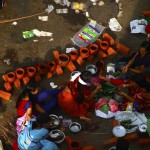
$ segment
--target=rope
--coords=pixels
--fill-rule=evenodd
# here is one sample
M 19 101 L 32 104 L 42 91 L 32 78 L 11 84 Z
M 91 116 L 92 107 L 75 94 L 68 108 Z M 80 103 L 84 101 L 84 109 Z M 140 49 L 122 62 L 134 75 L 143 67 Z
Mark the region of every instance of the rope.
M 11 19 L 7 20 L 9 19 L 4 20 L 0 20 L 0 24 L 6 23 L 10 22 L 24 19 L 33 17 L 39 15 L 46 13 L 47 12 L 43 12 L 39 13 L 32 15 L 27 16 L 14 19 Z

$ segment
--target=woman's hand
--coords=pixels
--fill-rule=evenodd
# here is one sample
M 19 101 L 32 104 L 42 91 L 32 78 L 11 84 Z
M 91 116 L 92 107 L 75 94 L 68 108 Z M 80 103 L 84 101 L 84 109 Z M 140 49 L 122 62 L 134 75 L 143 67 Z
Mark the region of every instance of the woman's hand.
M 118 94 L 121 96 L 126 96 L 126 93 L 120 90 L 118 90 L 117 93 Z
M 105 81 L 109 81 L 109 79 L 108 79 L 104 76 L 103 75 L 99 75 L 99 77 L 100 79 Z
M 128 68 L 129 69 L 127 65 L 126 66 L 122 66 L 121 69 L 123 74 L 124 72 L 124 74 L 128 72 Z

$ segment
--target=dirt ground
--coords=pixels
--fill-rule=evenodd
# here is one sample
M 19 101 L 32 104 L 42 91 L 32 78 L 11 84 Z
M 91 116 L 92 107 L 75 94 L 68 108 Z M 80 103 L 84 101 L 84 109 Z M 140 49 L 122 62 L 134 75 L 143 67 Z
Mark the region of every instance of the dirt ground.
M 53 0 L 8 0 L 8 6 L 0 10 L 0 76 L 10 71 L 15 71 L 19 67 L 35 66 L 38 63 L 40 63 L 53 60 L 53 50 L 57 50 L 61 53 L 65 53 L 67 47 L 74 47 L 79 48 L 73 44 L 71 39 L 75 33 L 83 27 L 89 20 L 81 13 L 77 14 L 72 9 L 68 8 L 68 13 L 58 15 L 54 9 L 50 14 L 44 13 L 41 15 L 47 15 L 49 19 L 46 23 L 39 20 L 37 16 L 26 19 L 17 20 L 17 25 L 12 25 L 12 22 L 2 23 L 1 24 L 1 20 L 18 18 L 44 12 L 48 5 L 48 4 L 52 4 L 55 8 L 64 8 L 61 6 L 55 4 Z M 100 7 L 99 5 L 93 6 L 90 2 L 90 0 L 70 0 L 71 3 L 76 1 L 86 3 L 91 18 L 106 27 L 106 29 L 115 40 L 115 45 L 119 42 L 123 43 L 130 48 L 131 52 L 138 49 L 142 41 L 146 40 L 146 35 L 142 34 L 130 34 L 130 21 L 140 18 L 142 11 L 150 8 L 150 0 L 119 0 L 122 4 L 123 16 L 118 18 L 117 18 L 123 29 L 119 32 L 112 32 L 108 27 L 108 23 L 110 18 L 116 17 L 118 13 L 118 7 L 114 0 L 104 0 L 105 5 Z M 113 137 L 112 132 L 112 119 L 104 119 L 96 117 L 93 111 L 93 117 L 96 122 L 100 122 L 99 127 L 96 131 L 90 132 L 85 132 L 84 130 L 77 134 L 71 134 L 66 128 L 66 134 L 71 136 L 74 139 L 80 140 L 83 146 L 92 145 L 96 146 L 96 150 L 104 150 L 103 142 L 108 138 Z M 0 107 L 0 124 L 5 125 L 7 120 L 12 120 L 16 117 L 15 102 L 17 98 L 23 87 L 19 89 L 13 88 L 11 100 L 9 101 L 1 100 Z M 66 70 L 64 70 L 64 74 L 60 76 L 55 76 L 50 79 L 43 78 L 39 85 L 42 88 L 50 88 L 49 83 L 53 81 L 56 84 L 62 84 L 66 82 L 70 77 L 70 73 Z M 37 29 L 41 31 L 53 32 L 53 41 L 48 41 L 51 39 L 48 37 L 35 37 L 25 40 L 23 39 L 22 34 L 23 31 L 31 30 L 33 29 Z M 130 150 L 146 150 L 150 149 L 150 147 L 141 147 L 136 143 L 132 143 L 130 146 Z M 58 108 L 56 108 L 53 113 L 61 115 L 65 118 L 79 121 L 78 119 L 69 117 L 65 114 Z M 116 56 L 109 58 L 109 61 L 113 61 L 117 59 L 121 54 L 118 53 Z M 67 150 L 66 144 L 65 142 L 60 146 L 60 150 Z M 3 91 L 4 88 L 2 79 L 0 79 L 0 87 Z M 3 61 L 8 58 L 10 59 L 10 65 L 8 65 Z M 81 126 L 85 126 L 85 122 L 81 122 Z M 78 70 L 84 69 L 84 67 L 80 68 L 78 65 Z M 38 42 L 34 42 L 33 40 L 38 40 Z M 149 112 L 145 113 L 150 116 Z

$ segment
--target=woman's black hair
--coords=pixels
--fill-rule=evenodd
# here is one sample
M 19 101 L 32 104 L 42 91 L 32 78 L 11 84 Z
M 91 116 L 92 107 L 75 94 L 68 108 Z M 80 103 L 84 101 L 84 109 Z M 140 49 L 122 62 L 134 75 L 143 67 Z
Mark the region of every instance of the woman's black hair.
M 82 72 L 80 76 L 81 79 L 85 82 L 89 84 L 90 84 L 91 79 L 92 75 L 93 74 L 89 71 L 86 71 L 86 70 Z M 78 90 L 78 94 L 77 103 L 79 103 L 79 104 L 83 102 L 84 96 L 82 92 L 82 88 L 87 85 L 82 85 L 79 81 L 77 85 Z
M 148 52 L 149 54 L 150 52 L 150 42 L 148 41 L 144 41 L 140 46 L 140 47 L 145 48 Z
M 53 120 L 52 119 L 49 115 L 49 114 L 45 112 L 40 114 L 39 115 L 36 119 L 37 120 L 32 123 L 32 127 L 33 129 L 39 126 L 41 127 L 45 124 L 49 123 Z
M 19 103 L 25 96 L 29 96 L 30 97 L 31 92 L 36 89 L 36 85 L 32 84 L 34 83 L 30 83 L 26 85 L 24 89 L 19 96 L 17 101 L 16 104 L 16 108 L 18 108 Z
M 116 150 L 128 150 L 129 148 L 129 142 L 126 140 L 122 138 L 123 139 L 118 139 L 117 142 L 116 146 Z

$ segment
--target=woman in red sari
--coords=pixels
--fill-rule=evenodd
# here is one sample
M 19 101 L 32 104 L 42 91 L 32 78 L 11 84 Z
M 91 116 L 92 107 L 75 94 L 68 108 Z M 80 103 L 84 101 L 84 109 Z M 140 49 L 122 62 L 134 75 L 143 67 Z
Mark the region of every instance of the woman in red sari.
M 97 84 L 97 86 L 95 83 L 95 89 L 93 90 L 91 90 L 92 85 L 91 87 L 90 81 L 92 76 L 91 72 L 87 71 L 83 71 L 82 73 L 77 73 L 73 76 L 71 80 L 66 86 L 62 92 L 58 95 L 58 102 L 63 111 L 72 116 L 76 117 L 80 117 L 80 119 L 82 119 L 86 121 L 91 121 L 91 118 L 88 117 L 89 112 L 92 107 L 93 109 L 94 104 L 94 100 L 93 99 L 98 90 L 101 88 L 101 85 Z

